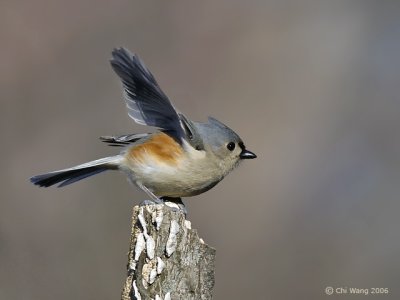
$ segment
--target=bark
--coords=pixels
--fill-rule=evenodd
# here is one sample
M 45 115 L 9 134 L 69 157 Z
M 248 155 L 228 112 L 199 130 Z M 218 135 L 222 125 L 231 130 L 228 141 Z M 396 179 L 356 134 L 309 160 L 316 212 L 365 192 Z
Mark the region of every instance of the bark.
M 165 300 L 170 299 L 212 299 L 212 290 L 214 286 L 215 249 L 205 244 L 198 234 L 196 230 L 192 229 L 190 221 L 186 220 L 184 214 L 180 211 L 174 211 L 162 204 L 157 205 L 135 206 L 133 210 L 130 244 L 128 256 L 128 273 L 122 293 L 122 300 L 145 299 Z

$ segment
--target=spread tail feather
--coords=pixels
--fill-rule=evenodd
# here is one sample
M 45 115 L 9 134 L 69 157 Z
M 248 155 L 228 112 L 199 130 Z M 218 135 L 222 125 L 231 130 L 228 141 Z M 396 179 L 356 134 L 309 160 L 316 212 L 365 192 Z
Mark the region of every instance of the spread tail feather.
M 122 156 L 118 156 L 108 157 L 100 159 L 86 163 L 70 168 L 51 172 L 34 176 L 29 179 L 32 183 L 41 187 L 48 187 L 53 185 L 59 183 L 58 187 L 62 187 L 73 183 L 93 175 L 109 170 L 117 169 Z

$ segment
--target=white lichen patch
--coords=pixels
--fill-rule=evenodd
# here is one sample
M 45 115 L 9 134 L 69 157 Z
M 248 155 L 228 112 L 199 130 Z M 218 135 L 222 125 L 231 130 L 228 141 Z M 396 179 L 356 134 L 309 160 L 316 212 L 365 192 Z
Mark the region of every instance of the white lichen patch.
M 150 272 L 149 277 L 149 284 L 155 283 L 154 282 L 157 276 L 157 272 L 156 269 L 152 269 Z
M 140 223 L 143 229 L 143 233 L 146 237 L 147 233 L 147 226 L 143 213 L 143 207 L 141 207 L 140 210 L 138 217 Z
M 201 238 L 199 238 L 199 242 L 202 244 L 205 244 L 204 240 Z
M 134 258 L 136 262 L 139 259 L 141 252 L 145 249 L 146 245 L 146 244 L 143 233 L 139 233 L 137 236 L 136 240 L 135 251 L 135 256 Z
M 153 238 L 148 234 L 146 221 L 144 216 L 143 213 L 143 207 L 141 207 L 139 213 L 138 218 L 140 223 L 143 230 L 143 235 L 146 242 L 146 244 L 145 246 L 147 251 L 147 255 L 149 259 L 153 259 L 154 258 L 155 248 L 155 242 Z
M 184 222 L 185 226 L 187 229 L 191 229 L 191 222 L 189 220 L 185 220 Z
M 147 255 L 149 259 L 153 259 L 155 255 L 155 243 L 154 239 L 150 236 L 148 235 L 146 238 L 146 245 Z
M 144 264 L 142 270 L 142 279 L 143 285 L 146 289 L 148 288 L 150 273 L 152 268 L 151 267 L 149 264 Z
M 134 296 L 135 296 L 137 300 L 141 300 L 141 296 L 139 292 L 136 284 L 136 280 L 135 279 L 132 283 L 132 284 L 134 291 Z
M 162 300 L 162 299 L 158 294 L 155 296 L 155 300 Z
M 163 270 L 165 266 L 165 264 L 161 258 L 159 257 L 157 257 L 157 274 L 161 274 L 161 273 Z
M 164 300 L 171 300 L 171 293 L 169 292 L 165 295 Z
M 174 209 L 179 210 L 180 210 L 180 209 L 179 205 L 173 202 L 166 201 L 165 204 L 167 206 Z
M 154 283 L 155 280 L 157 276 L 157 260 L 153 259 L 154 260 L 147 260 L 146 258 L 147 262 L 143 265 L 142 270 L 142 277 L 144 281 L 144 287 L 147 288 L 150 284 Z
M 134 260 L 132 260 L 129 264 L 129 269 L 132 270 L 136 270 L 136 266 L 137 262 Z
M 170 227 L 170 231 L 168 239 L 166 245 L 166 253 L 169 258 L 176 249 L 177 245 L 177 233 L 178 233 L 180 228 L 178 223 L 176 220 L 172 220 L 171 223 Z
M 162 205 L 157 205 L 156 208 L 156 210 L 152 212 L 152 223 L 155 224 L 157 232 L 160 228 L 161 224 L 163 220 L 163 214 Z

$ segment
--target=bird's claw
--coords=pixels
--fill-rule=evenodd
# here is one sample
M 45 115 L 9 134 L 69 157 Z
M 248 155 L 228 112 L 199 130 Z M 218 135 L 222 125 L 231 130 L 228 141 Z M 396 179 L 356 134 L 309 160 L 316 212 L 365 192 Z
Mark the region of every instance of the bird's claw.
M 158 198 L 157 197 L 158 201 L 152 199 L 152 200 L 147 199 L 142 201 L 139 205 L 140 206 L 154 205 L 159 204 L 163 204 L 167 206 L 173 211 L 176 212 L 182 212 L 185 214 L 185 218 L 187 216 L 188 212 L 181 198 L 180 198 L 161 197 L 163 198 Z
M 173 198 L 167 197 L 163 197 L 161 198 L 165 205 L 169 207 L 172 211 L 177 212 L 179 211 L 184 213 L 186 218 L 188 212 L 181 198 Z

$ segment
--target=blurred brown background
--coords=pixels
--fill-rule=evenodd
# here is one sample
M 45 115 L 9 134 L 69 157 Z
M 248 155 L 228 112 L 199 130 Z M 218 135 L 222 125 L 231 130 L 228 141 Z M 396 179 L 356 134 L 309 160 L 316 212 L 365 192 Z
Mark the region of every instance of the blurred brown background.
M 105 173 L 62 189 L 40 189 L 27 182 L 31 175 L 66 167 L 116 153 L 96 139 L 100 135 L 145 132 L 147 128 L 134 124 L 127 115 L 119 82 L 108 63 L 112 48 L 123 45 L 140 54 L 174 104 L 192 119 L 202 121 L 210 114 L 226 123 L 239 133 L 259 159 L 246 162 L 210 192 L 186 200 L 190 219 L 205 241 L 217 248 L 215 299 L 325 299 L 325 286 L 370 288 L 377 287 L 389 288 L 391 294 L 374 299 L 399 299 L 400 205 L 400 142 L 399 138 L 400 114 L 400 1 L 150 1 L 58 1 L 6 1 L 0 4 L 1 180 L 0 225 L 0 299 L 119 299 L 126 267 L 132 205 L 147 197 L 129 185 L 122 174 Z

